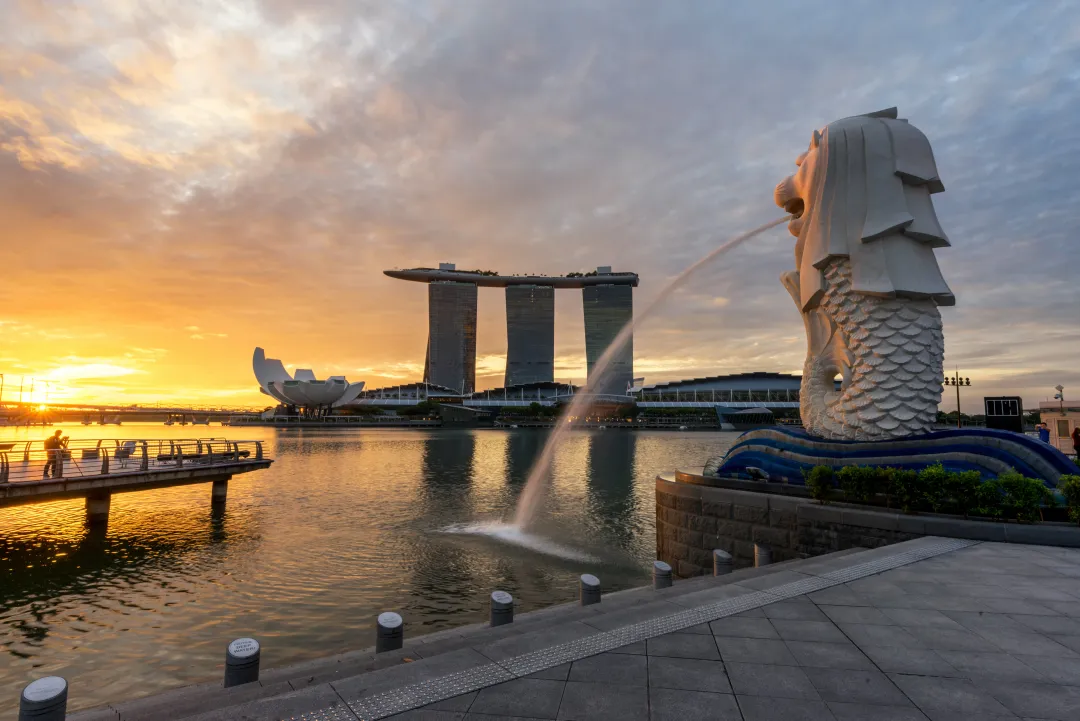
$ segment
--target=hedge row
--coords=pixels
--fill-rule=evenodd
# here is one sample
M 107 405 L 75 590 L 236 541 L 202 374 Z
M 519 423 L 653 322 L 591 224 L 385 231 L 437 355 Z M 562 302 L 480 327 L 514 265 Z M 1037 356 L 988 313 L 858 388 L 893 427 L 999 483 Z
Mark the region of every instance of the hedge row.
M 862 503 L 878 503 L 883 500 L 887 508 L 897 508 L 906 513 L 925 511 L 1010 519 L 1026 522 L 1036 522 L 1042 519 L 1042 508 L 1058 506 L 1058 497 L 1038 479 L 1028 478 L 1014 471 L 1005 472 L 992 480 L 983 480 L 978 471 L 951 472 L 938 463 L 918 471 L 888 467 L 844 466 L 835 473 L 831 467 L 821 465 L 804 472 L 805 484 L 814 499 L 824 504 L 837 497 L 836 488 L 840 490 L 843 500 Z M 1067 475 L 1062 477 L 1057 488 L 1068 507 L 1070 519 L 1080 524 L 1080 475 Z

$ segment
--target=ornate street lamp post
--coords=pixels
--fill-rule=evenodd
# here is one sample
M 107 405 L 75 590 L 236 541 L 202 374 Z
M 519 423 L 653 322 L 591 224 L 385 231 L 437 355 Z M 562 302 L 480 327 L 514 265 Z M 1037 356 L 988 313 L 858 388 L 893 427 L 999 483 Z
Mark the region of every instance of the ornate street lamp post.
M 970 378 L 966 378 L 960 377 L 957 370 L 953 377 L 945 377 L 943 381 L 943 386 L 952 386 L 956 388 L 957 408 L 957 429 L 962 427 L 961 419 L 960 400 L 960 388 L 964 386 L 971 386 Z

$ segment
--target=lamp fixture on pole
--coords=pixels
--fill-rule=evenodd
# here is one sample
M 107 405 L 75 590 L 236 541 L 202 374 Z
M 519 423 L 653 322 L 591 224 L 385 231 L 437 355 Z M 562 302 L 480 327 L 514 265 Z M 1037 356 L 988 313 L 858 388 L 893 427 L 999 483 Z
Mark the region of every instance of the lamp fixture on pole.
M 943 386 L 952 386 L 956 388 L 957 408 L 957 429 L 962 427 L 961 421 L 960 398 L 960 388 L 963 386 L 971 386 L 970 378 L 960 377 L 957 370 L 952 377 L 945 377 L 943 381 Z

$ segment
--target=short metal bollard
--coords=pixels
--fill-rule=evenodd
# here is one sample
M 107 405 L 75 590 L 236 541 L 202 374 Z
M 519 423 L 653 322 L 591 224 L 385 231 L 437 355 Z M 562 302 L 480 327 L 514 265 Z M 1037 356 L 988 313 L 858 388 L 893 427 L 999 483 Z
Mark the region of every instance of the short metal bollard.
M 508 624 L 513 622 L 513 599 L 512 595 L 504 591 L 494 591 L 491 595 L 490 620 L 490 625 L 493 627 Z
M 653 583 L 654 589 L 658 589 L 667 588 L 672 586 L 672 570 L 670 565 L 662 561 L 656 560 L 653 565 Z
M 20 701 L 18 721 L 64 721 L 66 714 L 68 687 L 66 680 L 58 676 L 48 676 L 36 680 L 24 687 L 20 696 Z
M 755 567 L 761 567 L 771 564 L 771 551 L 768 547 L 755 543 L 754 546 L 754 563 Z
M 227 648 L 224 682 L 224 687 L 230 687 L 258 681 L 261 649 L 258 641 L 252 638 L 237 638 L 229 644 Z
M 376 654 L 401 649 L 403 645 L 403 619 L 399 614 L 392 612 L 384 612 L 378 616 L 377 623 Z
M 730 574 L 733 569 L 733 563 L 732 556 L 728 553 L 720 549 L 714 549 L 713 554 L 713 568 L 714 576 L 720 576 Z
M 584 574 L 580 576 L 580 592 L 579 597 L 580 601 L 580 605 L 584 606 L 601 603 L 601 591 L 600 580 L 595 576 L 591 574 Z

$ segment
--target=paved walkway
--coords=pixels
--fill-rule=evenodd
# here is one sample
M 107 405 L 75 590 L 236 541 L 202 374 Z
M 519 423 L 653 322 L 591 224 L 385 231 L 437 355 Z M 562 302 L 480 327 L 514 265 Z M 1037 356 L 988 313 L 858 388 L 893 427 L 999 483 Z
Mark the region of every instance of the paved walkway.
M 1080 720 L 1080 550 L 925 538 L 876 550 L 803 561 L 733 575 L 729 584 L 706 578 L 682 582 L 671 589 L 617 594 L 597 607 L 557 611 L 500 639 L 496 629 L 455 639 L 446 636 L 408 651 L 423 659 L 368 673 L 325 680 L 312 675 L 309 687 L 288 694 L 187 717 L 200 721 L 286 719 L 349 721 L 390 717 L 399 721 L 482 721 L 578 719 L 590 721 L 802 720 L 957 721 L 1005 718 Z

